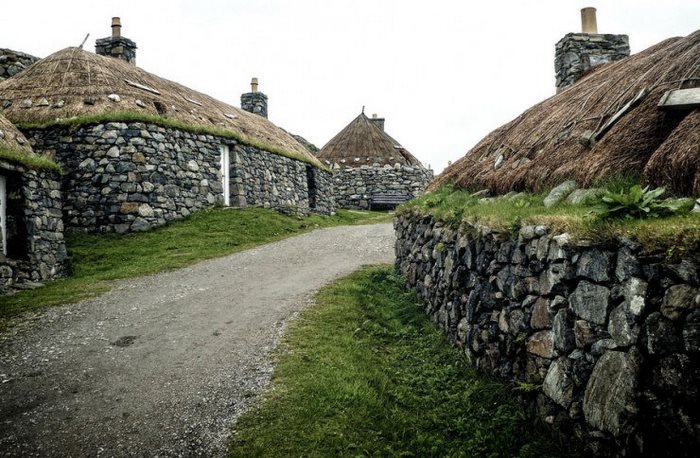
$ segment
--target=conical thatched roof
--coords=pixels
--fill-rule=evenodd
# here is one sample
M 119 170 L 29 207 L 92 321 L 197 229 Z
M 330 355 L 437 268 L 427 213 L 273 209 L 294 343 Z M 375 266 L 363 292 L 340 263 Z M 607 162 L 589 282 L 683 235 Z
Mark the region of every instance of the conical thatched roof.
M 316 163 L 316 159 L 295 139 L 263 117 L 249 113 L 179 84 L 157 76 L 119 59 L 97 55 L 78 48 L 67 48 L 51 55 L 33 65 L 20 74 L 0 83 L 0 107 L 5 107 L 2 113 L 14 123 L 36 123 L 86 115 L 100 115 L 127 111 L 142 114 L 162 116 L 197 126 L 209 126 L 227 129 L 243 134 L 253 139 L 300 155 Z
M 596 68 L 576 84 L 531 108 L 512 121 L 491 133 L 464 156 L 449 167 L 430 185 L 433 190 L 443 183 L 452 182 L 461 187 L 472 189 L 488 188 L 499 193 L 524 190 L 538 191 L 567 179 L 574 179 L 581 185 L 586 186 L 605 176 L 627 173 L 639 173 L 651 185 L 663 185 L 679 194 L 700 195 L 700 111 L 665 111 L 657 107 L 662 95 L 669 90 L 700 86 L 700 30 L 684 38 L 672 38 L 628 58 Z M 643 90 L 649 91 L 638 104 L 628 111 L 591 146 L 580 143 L 585 131 L 597 131 L 629 102 Z
M 317 153 L 317 157 L 328 164 L 336 164 L 347 167 L 356 167 L 378 163 L 382 165 L 393 165 L 397 163 L 404 165 L 421 166 L 420 162 L 395 140 L 379 128 L 362 113 L 334 137 Z
M 29 142 L 20 131 L 16 129 L 14 125 L 7 120 L 4 116 L 0 115 L 0 147 L 20 153 L 32 154 L 32 150 Z

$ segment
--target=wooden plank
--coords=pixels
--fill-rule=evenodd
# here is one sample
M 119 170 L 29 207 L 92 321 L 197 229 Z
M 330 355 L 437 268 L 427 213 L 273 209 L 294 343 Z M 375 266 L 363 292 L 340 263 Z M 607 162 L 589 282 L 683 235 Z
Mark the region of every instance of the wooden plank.
M 607 121 L 601 128 L 594 132 L 586 131 L 580 139 L 580 142 L 585 145 L 592 148 L 599 139 L 620 119 L 640 102 L 649 92 L 645 87 L 631 100 L 624 105 L 623 107 L 610 117 Z
M 154 94 L 160 95 L 161 94 L 158 90 L 127 79 L 124 79 L 124 82 L 133 87 L 150 92 Z
M 680 89 L 668 91 L 664 94 L 659 102 L 658 107 L 662 109 L 671 110 L 691 110 L 700 107 L 700 88 L 690 88 L 688 89 Z

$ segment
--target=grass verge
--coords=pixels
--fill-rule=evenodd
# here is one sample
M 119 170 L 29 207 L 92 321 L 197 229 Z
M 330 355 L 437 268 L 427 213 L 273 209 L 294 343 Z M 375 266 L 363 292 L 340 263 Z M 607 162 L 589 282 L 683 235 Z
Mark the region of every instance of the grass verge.
M 46 170 L 62 173 L 61 167 L 51 159 L 45 156 L 4 147 L 0 145 L 0 160 L 5 160 L 16 163 L 31 169 Z
M 26 310 L 78 301 L 107 291 L 111 280 L 145 275 L 189 265 L 201 260 L 217 257 L 321 227 L 387 221 L 390 217 L 387 213 L 338 211 L 337 216 L 327 217 L 315 215 L 302 218 L 282 215 L 272 210 L 257 208 L 244 209 L 215 209 L 199 211 L 186 218 L 147 232 L 124 235 L 109 234 L 105 235 L 68 234 L 66 241 L 73 271 L 71 277 L 50 283 L 43 287 L 9 296 L 0 297 L 0 328 L 7 325 L 8 318 Z
M 624 220 L 603 220 L 593 217 L 597 204 L 587 204 L 573 205 L 562 202 L 547 209 L 542 201 L 547 194 L 526 194 L 513 199 L 497 198 L 481 202 L 467 191 L 459 190 L 446 186 L 436 191 L 413 200 L 399 207 L 398 213 L 411 213 L 419 215 L 429 215 L 455 226 L 464 223 L 488 226 L 499 230 L 514 231 L 525 225 L 545 225 L 555 232 L 567 232 L 575 239 L 584 239 L 597 243 L 604 244 L 623 237 L 634 238 L 640 241 L 648 252 L 663 252 L 673 257 L 700 251 L 700 213 L 686 213 L 668 217 Z
M 137 122 L 150 123 L 163 127 L 177 129 L 197 134 L 207 134 L 235 140 L 243 144 L 313 165 L 324 170 L 330 171 L 330 169 L 313 156 L 290 150 L 262 141 L 239 132 L 228 129 L 213 126 L 193 124 L 175 119 L 132 111 L 123 111 L 90 115 L 86 115 L 62 119 L 31 123 L 16 123 L 17 127 L 21 129 L 44 129 L 56 126 L 78 126 L 109 122 Z
M 278 361 L 273 378 L 273 387 L 258 406 L 242 416 L 236 426 L 230 451 L 232 457 L 402 456 L 565 456 L 553 438 L 536 427 L 509 387 L 500 382 L 478 375 L 461 352 L 449 344 L 442 333 L 427 318 L 417 297 L 403 288 L 403 281 L 389 265 L 365 268 L 322 289 L 317 295 L 315 304 L 290 324 L 277 353 Z

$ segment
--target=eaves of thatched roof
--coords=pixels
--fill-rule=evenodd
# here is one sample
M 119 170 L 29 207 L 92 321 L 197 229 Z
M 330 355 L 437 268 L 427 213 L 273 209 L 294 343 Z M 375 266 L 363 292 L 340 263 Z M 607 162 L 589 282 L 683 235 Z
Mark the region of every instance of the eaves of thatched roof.
M 700 110 L 662 110 L 657 105 L 666 91 L 700 86 L 700 30 L 684 38 L 671 38 L 625 59 L 598 67 L 571 87 L 531 108 L 512 121 L 489 134 L 462 158 L 451 165 L 431 185 L 432 190 L 444 183 L 452 183 L 467 189 L 487 188 L 499 193 L 511 191 L 539 191 L 568 179 L 574 179 L 581 185 L 586 186 L 608 176 L 639 173 L 650 185 L 662 185 L 680 195 L 700 195 Z M 603 132 L 594 143 L 585 144 L 585 137 L 592 132 Z M 646 94 L 626 112 L 623 108 L 641 94 Z M 603 127 L 617 114 L 622 114 L 607 130 Z
M 316 155 L 319 159 L 328 164 L 336 164 L 347 167 L 358 167 L 364 165 L 373 165 L 377 163 L 381 165 L 393 165 L 397 163 L 402 165 L 421 166 L 420 162 L 394 139 L 378 127 L 362 113 L 326 144 Z
M 208 127 L 228 130 L 242 135 L 255 141 L 305 158 L 314 163 L 319 163 L 303 146 L 290 135 L 263 117 L 242 110 L 179 84 L 160 77 L 119 59 L 97 55 L 78 48 L 66 48 L 43 59 L 16 76 L 0 83 L 1 112 L 15 124 L 38 124 L 76 117 L 130 113 L 160 117 L 196 127 Z
M 18 164 L 29 168 L 40 169 L 47 169 L 55 171 L 60 171 L 59 166 L 48 157 L 38 155 L 33 152 L 29 142 L 25 137 L 11 122 L 0 114 L 0 163 L 8 162 L 16 165 Z M 6 164 L 1 164 L 0 169 L 6 168 Z

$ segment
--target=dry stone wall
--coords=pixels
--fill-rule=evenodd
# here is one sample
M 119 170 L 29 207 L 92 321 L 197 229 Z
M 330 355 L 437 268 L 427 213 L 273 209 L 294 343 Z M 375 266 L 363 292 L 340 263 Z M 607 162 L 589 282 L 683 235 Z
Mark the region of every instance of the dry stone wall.
M 334 176 L 334 192 L 336 204 L 341 208 L 362 209 L 368 209 L 371 195 L 377 193 L 411 194 L 415 197 L 421 195 L 433 177 L 432 171 L 421 167 L 396 164 L 395 166 L 363 166 L 355 168 L 342 168 L 337 170 Z
M 223 204 L 223 188 L 221 174 L 221 146 L 229 147 L 231 206 L 261 206 L 304 213 L 309 211 L 309 196 L 305 163 L 239 144 L 233 140 L 137 122 L 108 122 L 85 126 L 57 127 L 24 131 L 36 151 L 54 155 L 64 169 L 63 187 L 65 223 L 68 229 L 92 232 L 117 232 L 142 231 L 188 215 L 194 211 Z
M 7 194 L 7 218 L 12 221 L 5 221 L 12 247 L 8 247 L 8 256 L 4 256 L 0 250 L 0 294 L 19 288 L 32 287 L 39 283 L 59 278 L 67 273 L 67 254 L 63 236 L 62 205 L 59 178 L 52 172 L 31 170 L 0 160 L 0 175 L 6 178 Z
M 9 78 L 22 71 L 40 59 L 36 57 L 21 52 L 0 48 L 0 81 Z
M 697 253 L 679 262 L 668 263 L 664 256 L 645 255 L 640 244 L 628 239 L 604 247 L 572 242 L 567 234 L 551 234 L 545 226 L 525 226 L 513 235 L 476 226 L 449 227 L 427 215 L 404 214 L 396 218 L 396 267 L 425 301 L 427 312 L 481 371 L 535 388 L 537 410 L 543 420 L 563 433 L 577 435 L 595 455 L 693 456 L 700 445 L 700 395 L 700 286 Z
M 592 67 L 610 62 L 620 60 L 630 55 L 629 39 L 627 35 L 573 33 L 569 33 L 555 45 L 555 68 L 557 93 L 573 84 L 578 80 Z

